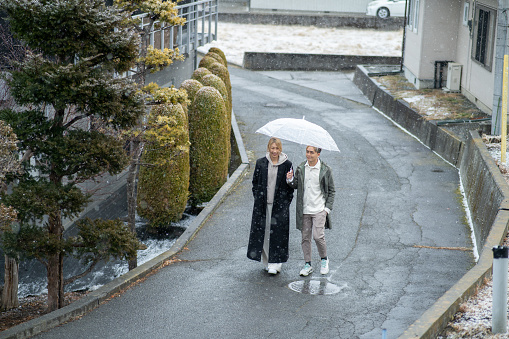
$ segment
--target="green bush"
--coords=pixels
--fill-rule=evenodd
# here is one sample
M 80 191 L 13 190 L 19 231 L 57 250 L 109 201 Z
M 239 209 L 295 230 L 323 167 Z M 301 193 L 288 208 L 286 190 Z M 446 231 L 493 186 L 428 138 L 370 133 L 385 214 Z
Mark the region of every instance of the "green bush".
M 225 55 L 223 51 L 220 49 L 216 47 L 211 47 L 208 52 L 210 52 L 214 53 L 218 55 L 223 59 L 225 67 L 226 65 L 227 67 L 227 60 Z
M 201 79 L 201 83 L 205 86 L 210 86 L 216 88 L 219 92 L 223 98 L 225 105 L 226 109 L 225 114 L 226 112 L 226 120 L 227 122 L 226 127 L 227 131 L 226 132 L 229 136 L 231 132 L 231 109 L 227 91 L 226 87 L 221 79 L 217 76 L 213 74 L 210 74 L 205 76 Z M 231 150 L 231 145 L 228 139 L 228 149 L 227 147 L 228 161 L 229 161 Z
M 231 85 L 229 73 L 228 68 L 217 62 L 208 66 L 208 70 L 213 74 L 218 76 L 222 80 L 226 87 L 228 93 L 228 97 L 229 103 L 227 106 L 230 110 L 229 114 L 231 115 L 232 104 Z
M 140 168 L 138 187 L 138 214 L 150 221 L 152 226 L 156 227 L 168 225 L 172 222 L 180 220 L 187 204 L 189 193 L 188 193 L 190 169 L 189 160 L 189 128 L 187 114 L 180 103 L 164 103 L 152 107 L 148 120 L 149 127 L 145 133 L 146 144 L 141 163 L 147 165 Z
M 202 67 L 198 67 L 193 73 L 191 78 L 195 80 L 200 81 L 202 77 L 208 74 L 212 74 L 212 72 L 206 68 Z
M 219 91 L 222 96 L 224 100 L 227 112 L 227 118 L 228 121 L 231 125 L 231 115 L 229 114 L 228 113 L 231 113 L 230 103 L 226 86 L 221 78 L 214 74 L 208 74 L 201 78 L 200 83 L 204 86 L 210 86 L 215 88 Z
M 226 110 L 223 98 L 218 90 L 209 86 L 203 86 L 196 94 L 193 102 L 190 107 L 189 114 L 189 129 L 191 145 L 190 150 L 190 183 L 189 187 L 190 195 L 190 202 L 192 206 L 196 206 L 201 203 L 209 201 L 226 181 L 228 172 L 228 161 L 229 155 L 227 151 L 229 147 L 230 136 L 227 132 Z
M 188 98 L 192 104 L 196 93 L 199 89 L 203 87 L 203 85 L 200 81 L 192 79 L 188 79 L 184 81 L 183 81 L 180 87 L 180 89 L 184 89 L 187 93 Z
M 211 57 L 215 59 L 218 62 L 225 66 L 227 66 L 227 64 L 219 54 L 212 52 L 209 51 L 205 56 Z
M 213 57 L 208 55 L 206 55 L 200 60 L 199 65 L 199 67 L 208 68 L 213 63 L 219 62 Z

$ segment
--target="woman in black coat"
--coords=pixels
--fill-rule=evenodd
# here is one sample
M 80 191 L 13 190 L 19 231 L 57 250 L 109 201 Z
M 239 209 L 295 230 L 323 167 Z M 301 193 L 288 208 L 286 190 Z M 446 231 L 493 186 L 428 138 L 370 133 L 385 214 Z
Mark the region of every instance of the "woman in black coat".
M 252 189 L 254 200 L 251 228 L 248 246 L 247 257 L 253 260 L 262 261 L 267 271 L 271 274 L 276 274 L 281 271 L 282 263 L 288 261 L 289 229 L 289 209 L 293 196 L 293 189 L 286 182 L 286 175 L 293 167 L 286 154 L 282 153 L 282 144 L 278 138 L 271 138 L 268 143 L 266 156 L 257 160 L 252 181 Z

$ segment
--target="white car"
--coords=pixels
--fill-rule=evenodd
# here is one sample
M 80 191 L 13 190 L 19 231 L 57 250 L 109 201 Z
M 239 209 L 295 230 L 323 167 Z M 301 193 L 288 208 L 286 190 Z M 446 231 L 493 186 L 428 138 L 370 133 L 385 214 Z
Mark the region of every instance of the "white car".
M 405 6 L 406 0 L 376 0 L 369 2 L 367 8 L 366 15 L 372 16 L 376 16 L 382 19 L 386 19 L 391 16 L 396 17 L 403 17 L 405 14 Z

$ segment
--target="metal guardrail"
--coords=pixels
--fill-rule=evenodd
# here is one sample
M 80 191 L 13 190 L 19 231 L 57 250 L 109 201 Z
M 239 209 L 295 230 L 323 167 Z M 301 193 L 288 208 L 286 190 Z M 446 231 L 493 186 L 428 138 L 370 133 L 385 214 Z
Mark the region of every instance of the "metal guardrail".
M 197 1 L 187 0 L 181 2 L 177 7 L 179 17 L 186 19 L 186 23 L 182 26 L 168 26 L 156 20 L 155 24 L 160 24 L 160 28 L 152 31 L 150 38 L 150 43 L 153 47 L 163 50 L 164 48 L 175 49 L 177 46 L 181 54 L 189 54 L 193 51 L 196 51 L 198 47 L 202 46 L 216 39 L 217 35 L 218 9 L 218 0 L 199 0 Z M 145 27 L 149 24 L 148 20 L 143 20 L 147 17 L 147 13 L 133 16 L 133 18 L 141 19 L 140 27 Z

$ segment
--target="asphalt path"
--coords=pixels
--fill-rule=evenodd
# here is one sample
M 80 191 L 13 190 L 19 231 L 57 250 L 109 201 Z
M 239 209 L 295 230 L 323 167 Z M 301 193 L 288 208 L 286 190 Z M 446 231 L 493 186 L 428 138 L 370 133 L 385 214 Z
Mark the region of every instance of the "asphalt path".
M 368 105 L 348 77 L 344 73 L 290 72 L 258 73 L 230 67 L 234 111 L 252 165 L 256 158 L 264 156 L 268 137 L 254 133 L 257 129 L 270 120 L 283 117 L 305 118 L 326 128 L 334 138 L 342 152 L 322 152 L 322 159 L 332 167 L 336 186 L 336 199 L 332 213 L 333 229 L 326 232 L 331 271 L 325 277 L 316 272 L 305 278 L 298 276 L 303 260 L 300 244 L 300 232 L 294 228 L 294 211 L 291 217 L 290 258 L 278 276 L 269 276 L 258 262 L 250 261 L 246 256 L 253 198 L 250 190 L 253 167 L 173 263 L 134 287 L 75 321 L 50 330 L 36 338 L 349 338 L 381 338 L 383 329 L 387 330 L 387 338 L 397 338 L 474 264 L 470 234 L 461 202 L 458 171 Z M 283 150 L 296 165 L 305 159 L 304 146 L 283 141 Z M 318 255 L 313 244 L 313 265 L 318 268 Z

